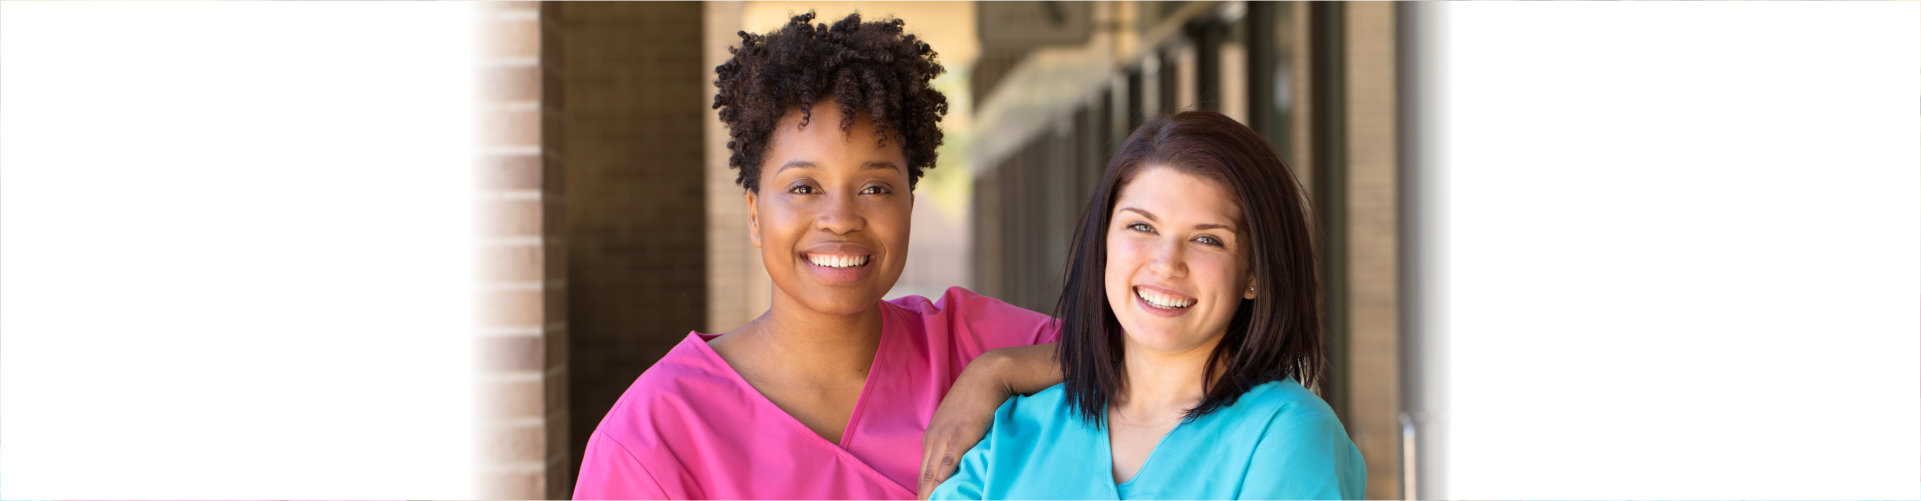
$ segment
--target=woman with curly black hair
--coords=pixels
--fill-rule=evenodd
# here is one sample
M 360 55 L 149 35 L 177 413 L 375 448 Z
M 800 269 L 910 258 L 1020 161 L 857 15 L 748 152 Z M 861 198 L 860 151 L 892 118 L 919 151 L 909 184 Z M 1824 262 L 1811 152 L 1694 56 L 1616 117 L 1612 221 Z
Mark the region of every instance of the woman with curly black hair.
M 1052 318 L 954 287 L 936 301 L 917 296 L 882 300 L 901 275 L 907 253 L 913 190 L 924 169 L 933 167 L 947 100 L 929 85 L 943 70 L 929 45 L 904 32 L 902 20 L 863 22 L 857 13 L 829 25 L 815 25 L 811 12 L 766 35 L 741 33 L 742 43 L 717 71 L 715 106 L 730 132 L 731 167 L 737 168 L 750 216 L 748 237 L 759 250 L 774 287 L 769 311 L 724 335 L 693 332 L 636 380 L 601 422 L 588 443 L 575 492 L 575 498 L 912 499 L 921 464 L 922 435 L 941 400 L 966 366 L 992 349 L 1052 342 L 1059 336 Z M 1023 365 L 1051 372 L 1052 363 Z M 1038 379 L 1059 381 L 1056 373 Z

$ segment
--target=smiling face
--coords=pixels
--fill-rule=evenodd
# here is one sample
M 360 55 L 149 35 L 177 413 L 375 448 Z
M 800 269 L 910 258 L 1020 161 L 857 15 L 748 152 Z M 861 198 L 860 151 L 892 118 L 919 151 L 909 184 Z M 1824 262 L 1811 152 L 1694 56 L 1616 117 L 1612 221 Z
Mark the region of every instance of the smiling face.
M 808 126 L 801 127 L 801 111 L 791 110 L 782 118 L 764 158 L 757 193 L 750 191 L 746 196 L 749 205 L 751 242 L 761 250 L 763 261 L 775 287 L 774 305 L 793 304 L 818 313 L 848 315 L 871 310 L 900 277 L 907 253 L 912 204 L 906 160 L 898 137 L 890 137 L 881 147 L 875 124 L 868 115 L 858 115 L 849 130 L 839 128 L 844 115 L 833 101 L 813 104 Z
M 1119 190 L 1107 230 L 1105 288 L 1108 304 L 1125 333 L 1125 348 L 1130 354 L 1142 349 L 1170 354 L 1212 350 L 1220 340 L 1243 299 L 1252 299 L 1248 244 L 1238 198 L 1217 181 L 1162 166 L 1146 166 Z

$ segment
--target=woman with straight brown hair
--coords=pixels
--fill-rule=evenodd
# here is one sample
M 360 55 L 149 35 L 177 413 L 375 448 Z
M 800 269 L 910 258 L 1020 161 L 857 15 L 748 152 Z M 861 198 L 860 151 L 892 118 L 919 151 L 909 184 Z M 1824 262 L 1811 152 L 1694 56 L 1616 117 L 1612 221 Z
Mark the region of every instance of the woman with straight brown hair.
M 1327 364 L 1321 344 L 1320 294 L 1306 200 L 1295 177 L 1270 147 L 1251 129 L 1215 112 L 1186 112 L 1148 122 L 1131 135 L 1110 163 L 1075 235 L 1057 314 L 1062 322 L 1058 360 L 1066 381 L 1031 396 L 1016 398 L 999 407 L 987 436 L 961 458 L 957 473 L 932 492 L 934 499 L 1350 499 L 1363 497 L 1366 466 L 1332 410 L 1303 384 L 1314 385 Z

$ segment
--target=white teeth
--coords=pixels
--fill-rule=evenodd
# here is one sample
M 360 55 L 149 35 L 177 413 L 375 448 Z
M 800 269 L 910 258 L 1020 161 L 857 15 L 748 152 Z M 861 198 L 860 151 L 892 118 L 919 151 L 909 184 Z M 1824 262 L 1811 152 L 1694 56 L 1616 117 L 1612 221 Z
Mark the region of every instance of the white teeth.
M 844 268 L 862 266 L 868 262 L 869 256 L 823 255 L 807 255 L 806 257 L 810 263 L 819 266 L 834 268 Z
M 1137 287 L 1135 289 L 1137 296 L 1154 306 L 1165 309 L 1176 309 L 1185 308 L 1194 304 L 1194 300 L 1190 299 L 1177 299 L 1141 288 Z

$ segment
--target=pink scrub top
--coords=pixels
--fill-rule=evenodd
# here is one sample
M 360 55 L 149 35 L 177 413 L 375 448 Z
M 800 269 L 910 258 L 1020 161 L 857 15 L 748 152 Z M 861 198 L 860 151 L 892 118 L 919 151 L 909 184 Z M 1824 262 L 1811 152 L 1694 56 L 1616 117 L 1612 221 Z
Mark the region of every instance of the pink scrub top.
M 874 362 L 839 444 L 828 442 L 760 394 L 706 344 L 717 336 L 693 332 L 636 380 L 603 419 L 587 444 L 574 495 L 575 499 L 913 499 L 922 453 L 921 438 L 939 402 L 968 362 L 988 350 L 1058 341 L 1058 330 L 1052 318 L 953 286 L 936 303 L 915 295 L 881 302 L 882 332 Z

